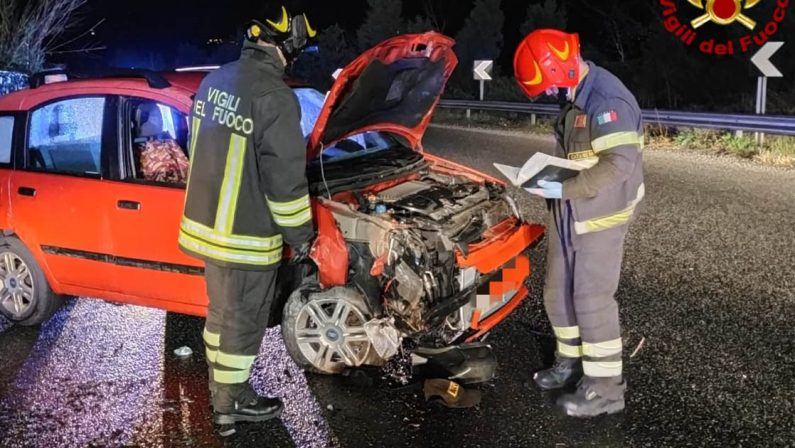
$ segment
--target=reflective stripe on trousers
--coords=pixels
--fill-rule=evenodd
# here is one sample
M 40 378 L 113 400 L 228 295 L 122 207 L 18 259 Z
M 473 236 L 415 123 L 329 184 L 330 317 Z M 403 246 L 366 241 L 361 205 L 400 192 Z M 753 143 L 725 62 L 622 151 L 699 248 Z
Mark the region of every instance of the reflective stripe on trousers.
M 547 306 L 547 311 L 556 313 L 556 319 L 552 322 L 557 341 L 557 349 L 559 356 L 574 358 L 582 356 L 585 375 L 596 377 L 615 377 L 621 375 L 623 366 L 621 362 L 622 344 L 619 333 L 617 306 L 613 297 L 617 286 L 623 242 L 622 228 L 586 235 L 572 234 L 573 216 L 569 201 L 552 201 L 551 211 L 558 238 L 549 240 L 547 244 L 559 244 L 560 250 L 557 263 L 563 264 L 551 280 L 562 289 Z M 561 310 L 573 307 L 573 316 Z

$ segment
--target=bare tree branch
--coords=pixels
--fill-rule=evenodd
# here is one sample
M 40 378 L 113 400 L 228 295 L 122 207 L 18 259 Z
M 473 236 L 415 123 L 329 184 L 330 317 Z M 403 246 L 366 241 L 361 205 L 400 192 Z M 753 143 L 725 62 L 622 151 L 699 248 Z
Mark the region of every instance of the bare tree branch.
M 87 30 L 79 35 L 62 43 L 55 45 L 48 49 L 47 53 L 54 53 L 58 50 L 75 42 L 79 40 L 93 32 L 99 26 L 107 20 L 104 18 L 98 22 Z
M 46 54 L 54 49 L 64 48 L 64 44 L 55 44 L 64 34 L 82 23 L 75 13 L 86 4 L 88 0 L 0 0 L 0 62 L 5 68 L 18 69 L 30 72 L 40 70 L 44 63 Z
M 430 21 L 435 29 L 443 32 L 445 30 L 446 22 L 444 19 L 444 15 L 438 12 L 434 5 L 435 2 L 432 0 L 425 0 L 423 3 L 423 8 L 425 15 Z
M 82 53 L 86 53 L 104 50 L 108 48 L 102 44 L 101 46 L 97 46 L 91 47 L 72 50 L 58 51 L 52 52 L 49 54 L 59 54 Z

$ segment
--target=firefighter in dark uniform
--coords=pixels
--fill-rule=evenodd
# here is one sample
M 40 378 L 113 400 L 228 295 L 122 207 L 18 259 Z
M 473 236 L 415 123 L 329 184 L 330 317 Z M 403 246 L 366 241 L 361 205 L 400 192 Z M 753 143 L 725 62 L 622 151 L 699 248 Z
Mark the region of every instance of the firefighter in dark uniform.
M 546 198 L 549 211 L 547 269 L 544 291 L 545 307 L 557 339 L 556 361 L 553 367 L 536 373 L 534 380 L 542 390 L 560 389 L 578 383 L 576 392 L 561 396 L 558 403 L 570 416 L 586 417 L 623 411 L 626 385 L 622 372 L 622 344 L 617 303 L 614 297 L 619 281 L 624 242 L 628 227 L 635 218 L 644 195 L 642 156 L 643 134 L 640 109 L 634 97 L 616 76 L 592 63 L 581 60 L 579 35 L 541 28 L 529 34 L 516 51 L 514 65 L 517 83 L 529 98 L 534 98 L 544 93 L 558 96 L 563 106 L 556 127 L 557 146 L 553 155 L 583 162 L 588 166 L 576 176 L 562 182 L 541 182 L 539 188 L 527 188 L 530 193 Z
M 274 13 L 261 15 L 247 25 L 247 36 L 239 60 L 226 64 L 206 77 L 196 93 L 191 113 L 190 166 L 184 211 L 179 234 L 179 245 L 185 253 L 204 260 L 209 308 L 203 335 L 210 372 L 210 387 L 215 424 L 231 425 L 239 421 L 260 421 L 281 416 L 282 404 L 279 399 L 258 397 L 249 384 L 249 374 L 266 330 L 276 282 L 276 273 L 283 256 L 283 243 L 292 248 L 292 261 L 299 262 L 308 256 L 314 234 L 306 175 L 306 148 L 300 125 L 300 108 L 296 96 L 283 80 L 285 67 L 315 34 L 304 15 L 290 16 L 285 8 L 279 7 Z

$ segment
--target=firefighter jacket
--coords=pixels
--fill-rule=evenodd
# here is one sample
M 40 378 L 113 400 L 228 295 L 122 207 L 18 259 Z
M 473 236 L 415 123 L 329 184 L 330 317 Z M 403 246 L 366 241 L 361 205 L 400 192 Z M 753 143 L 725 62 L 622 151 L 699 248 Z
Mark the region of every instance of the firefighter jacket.
M 195 96 L 191 112 L 190 165 L 184 209 L 179 235 L 179 246 L 188 254 L 220 266 L 250 270 L 271 270 L 277 267 L 283 256 L 283 242 L 297 247 L 313 237 L 312 218 L 306 176 L 306 148 L 300 125 L 300 107 L 296 96 L 283 80 L 284 67 L 275 48 L 259 46 L 247 43 L 243 48 L 240 59 L 211 72 L 202 82 Z
M 586 162 L 590 167 L 563 183 L 562 199 L 570 201 L 576 234 L 583 234 L 601 231 L 629 223 L 636 214 L 636 210 L 645 195 L 642 158 L 643 130 L 640 109 L 634 97 L 616 76 L 588 61 L 589 72 L 576 91 L 574 102 L 567 105 L 562 111 L 556 126 L 557 147 L 555 156 Z

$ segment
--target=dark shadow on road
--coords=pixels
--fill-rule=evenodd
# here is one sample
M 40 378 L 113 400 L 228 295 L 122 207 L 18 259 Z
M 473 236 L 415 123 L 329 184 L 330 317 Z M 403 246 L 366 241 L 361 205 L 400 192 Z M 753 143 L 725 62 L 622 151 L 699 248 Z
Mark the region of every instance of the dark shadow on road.
M 49 341 L 56 340 L 64 327 L 65 323 L 68 319 L 75 304 L 75 299 L 69 299 L 60 310 L 49 319 L 41 324 L 29 327 L 11 324 L 11 322 L 4 319 L 3 325 L 4 331 L 0 332 L 0 412 L 5 413 L 2 405 L 8 402 L 9 394 L 13 394 L 21 371 L 27 366 L 35 371 L 35 366 L 29 366 L 30 361 L 29 356 L 35 351 L 41 355 L 36 358 L 40 360 L 46 359 L 50 349 Z
M 39 335 L 39 327 L 31 327 L 13 326 L 6 331 L 0 334 L 0 359 L 3 363 L 0 367 L 0 401 L 5 397 L 12 387 L 20 370 L 24 364 L 28 355 L 32 352 Z
M 239 424 L 236 435 L 223 439 L 216 434 L 211 419 L 211 410 L 209 405 L 208 372 L 202 338 L 204 319 L 190 316 L 168 313 L 166 317 L 163 351 L 163 386 L 156 420 L 160 420 L 160 425 L 150 426 L 136 436 L 136 443 L 141 445 L 190 446 L 261 446 L 287 447 L 293 446 L 290 435 L 280 421 L 267 422 L 260 424 Z M 188 347 L 194 352 L 189 358 L 178 358 L 173 351 L 184 346 Z

